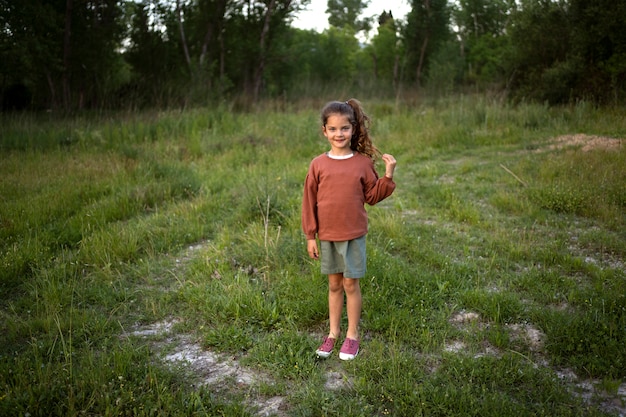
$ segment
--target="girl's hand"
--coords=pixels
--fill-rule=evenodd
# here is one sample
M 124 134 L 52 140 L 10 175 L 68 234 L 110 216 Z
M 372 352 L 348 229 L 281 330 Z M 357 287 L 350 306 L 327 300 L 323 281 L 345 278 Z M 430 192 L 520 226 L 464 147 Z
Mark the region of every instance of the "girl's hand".
M 310 258 L 315 259 L 319 259 L 319 252 L 317 244 L 317 241 L 314 239 L 310 239 L 312 240 L 307 240 L 307 250 L 310 257 Z
M 382 156 L 382 160 L 384 161 L 386 168 L 385 176 L 391 179 L 393 178 L 394 171 L 396 166 L 396 161 L 394 157 L 392 155 L 388 154 L 383 154 Z

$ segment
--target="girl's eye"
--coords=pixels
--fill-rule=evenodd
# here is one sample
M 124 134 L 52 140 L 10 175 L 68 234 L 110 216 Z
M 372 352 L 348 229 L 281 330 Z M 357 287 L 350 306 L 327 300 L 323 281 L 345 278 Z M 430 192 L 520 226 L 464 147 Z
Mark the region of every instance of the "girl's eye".
M 347 127 L 336 128 L 334 127 L 327 127 L 327 130 L 330 132 L 335 132 L 339 130 L 340 130 L 343 132 L 347 132 L 351 130 L 351 126 L 347 126 Z

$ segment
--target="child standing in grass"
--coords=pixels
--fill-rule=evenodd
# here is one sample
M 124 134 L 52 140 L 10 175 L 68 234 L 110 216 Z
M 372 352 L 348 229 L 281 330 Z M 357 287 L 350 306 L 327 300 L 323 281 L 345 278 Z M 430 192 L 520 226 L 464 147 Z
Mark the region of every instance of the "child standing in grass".
M 326 358 L 330 356 L 340 335 L 340 326 L 345 294 L 348 320 L 348 329 L 339 354 L 340 360 L 353 360 L 359 352 L 359 325 L 362 301 L 359 281 L 366 273 L 366 236 L 368 229 L 368 220 L 364 204 L 374 205 L 391 195 L 395 188 L 393 178 L 396 162 L 393 156 L 380 153 L 373 144 L 369 135 L 369 118 L 364 112 L 359 101 L 352 99 L 345 102 L 333 101 L 326 104 L 321 113 L 322 131 L 330 144 L 330 150 L 312 160 L 305 180 L 302 207 L 302 228 L 307 240 L 307 252 L 312 259 L 320 259 L 320 254 L 316 238 L 320 240 L 321 256 L 321 272 L 328 275 L 329 287 L 328 293 L 330 332 L 316 352 L 319 357 Z M 379 178 L 374 166 L 374 161 L 380 155 L 386 166 L 384 177 Z

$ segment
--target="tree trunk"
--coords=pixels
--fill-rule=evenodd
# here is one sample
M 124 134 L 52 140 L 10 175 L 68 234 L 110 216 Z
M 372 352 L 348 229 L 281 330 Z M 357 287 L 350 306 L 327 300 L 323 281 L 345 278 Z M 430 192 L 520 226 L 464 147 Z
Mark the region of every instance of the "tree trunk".
M 253 96 L 255 103 L 258 99 L 260 94 L 265 64 L 267 59 L 266 52 L 267 45 L 266 45 L 270 27 L 270 22 L 274 11 L 276 0 L 270 0 L 269 4 L 268 4 L 263 27 L 260 38 L 259 51 L 259 63 L 255 72 Z
M 376 53 L 372 52 L 371 55 L 373 65 L 373 69 L 374 79 L 377 80 L 378 78 L 378 61 Z
M 46 68 L 45 72 L 46 78 L 50 92 L 50 101 L 49 105 L 51 109 L 55 110 L 57 106 L 56 97 L 56 90 L 54 84 L 54 82 L 50 73 Z
M 426 34 L 421 47 L 419 60 L 417 70 L 416 76 L 417 84 L 418 88 L 421 87 L 421 80 L 423 68 L 423 66 L 425 58 L 425 53 L 429 40 L 429 36 L 430 35 Z
M 207 25 L 207 30 L 205 35 L 203 44 L 201 49 L 201 53 L 199 58 L 199 62 L 200 66 L 203 66 L 209 54 L 208 49 L 210 43 L 213 38 L 214 33 L 216 29 L 221 32 L 221 29 L 223 25 L 224 16 L 226 4 L 226 0 L 218 0 L 216 3 L 215 20 L 217 22 L 216 26 L 209 15 L 209 21 Z
M 180 0 L 176 0 L 176 10 L 178 19 L 180 35 L 181 37 L 181 41 L 185 57 L 190 72 L 192 72 L 192 67 L 191 60 L 185 34 L 182 18 L 182 14 L 180 4 Z
M 425 58 L 426 50 L 429 42 L 430 34 L 431 15 L 430 2 L 429 0 L 425 0 L 423 2 L 427 17 L 426 21 L 428 22 L 424 31 L 424 37 L 420 51 L 420 55 L 416 75 L 416 79 L 418 88 L 421 87 L 421 80 Z
M 400 57 L 398 53 L 396 53 L 395 56 L 393 70 L 393 86 L 395 91 L 397 91 L 399 86 L 399 69 Z
M 207 26 L 207 31 L 205 35 L 203 44 L 201 49 L 201 53 L 199 59 L 199 63 L 201 67 L 203 66 L 208 52 L 208 46 L 212 38 L 213 32 L 213 26 L 210 22 Z
M 71 102 L 70 70 L 71 50 L 71 34 L 72 18 L 73 0 L 66 0 L 65 24 L 63 46 L 63 67 L 62 80 L 63 102 L 64 107 L 66 110 L 70 108 Z
M 220 81 L 223 81 L 225 78 L 225 63 L 226 57 L 224 39 L 223 35 L 220 30 L 219 36 L 218 34 L 219 39 L 220 51 L 220 56 L 219 63 L 220 61 L 219 75 Z M 226 90 L 225 89 L 223 83 L 220 83 L 223 90 L 219 92 L 222 93 Z

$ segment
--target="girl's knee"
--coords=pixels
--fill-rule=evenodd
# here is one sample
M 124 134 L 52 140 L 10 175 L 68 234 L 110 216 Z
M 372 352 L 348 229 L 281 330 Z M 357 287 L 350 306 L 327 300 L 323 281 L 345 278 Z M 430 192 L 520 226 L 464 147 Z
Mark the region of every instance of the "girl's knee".
M 352 293 L 359 290 L 360 289 L 359 284 L 359 279 L 344 278 L 343 285 L 343 287 L 346 293 Z
M 344 285 L 344 279 L 342 275 L 343 274 L 331 274 L 328 276 L 329 280 L 329 291 L 334 292 L 339 292 L 343 291 Z
M 333 293 L 342 292 L 344 291 L 344 287 L 342 283 L 333 282 L 329 282 L 329 291 Z

